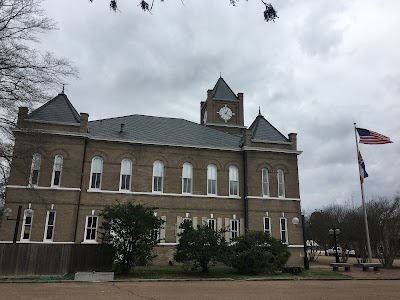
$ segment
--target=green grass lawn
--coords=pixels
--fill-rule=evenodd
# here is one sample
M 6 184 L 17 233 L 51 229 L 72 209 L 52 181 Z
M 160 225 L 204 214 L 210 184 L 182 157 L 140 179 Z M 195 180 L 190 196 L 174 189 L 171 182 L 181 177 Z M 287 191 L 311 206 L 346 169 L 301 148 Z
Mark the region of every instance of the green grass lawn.
M 219 266 L 211 267 L 209 273 L 184 271 L 181 266 L 148 266 L 144 267 L 136 267 L 133 272 L 127 276 L 123 276 L 118 274 L 115 275 L 116 279 L 122 280 L 139 279 L 218 279 L 231 279 L 235 280 L 258 279 L 274 280 L 285 279 L 327 279 L 350 278 L 344 274 L 326 270 L 312 269 L 303 272 L 297 275 L 294 275 L 289 273 L 254 275 L 244 275 L 236 273 L 234 269 L 224 266 Z

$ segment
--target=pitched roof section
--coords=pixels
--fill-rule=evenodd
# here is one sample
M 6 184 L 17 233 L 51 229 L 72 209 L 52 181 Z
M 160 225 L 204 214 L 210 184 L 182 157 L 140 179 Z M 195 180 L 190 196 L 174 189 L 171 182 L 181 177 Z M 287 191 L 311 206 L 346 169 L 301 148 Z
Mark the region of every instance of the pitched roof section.
M 273 126 L 259 113 L 259 114 L 249 128 L 251 131 L 252 129 L 253 134 L 252 138 L 255 140 L 269 142 L 291 142 Z
M 29 114 L 26 119 L 34 120 L 50 122 L 73 123 L 80 123 L 80 116 L 67 97 L 64 93 L 60 93 L 54 98 Z
M 218 100 L 238 101 L 240 100 L 238 98 L 235 94 L 227 84 L 222 77 L 220 77 L 215 85 L 213 89 L 213 99 Z
M 123 140 L 133 142 L 182 146 L 195 147 L 200 147 L 224 149 L 240 149 L 241 137 L 222 132 L 221 131 L 206 127 L 199 124 L 182 119 L 146 116 L 142 115 L 131 115 L 122 117 L 92 121 L 88 124 L 90 137 L 97 138 Z M 121 124 L 124 124 L 122 132 L 121 131 Z

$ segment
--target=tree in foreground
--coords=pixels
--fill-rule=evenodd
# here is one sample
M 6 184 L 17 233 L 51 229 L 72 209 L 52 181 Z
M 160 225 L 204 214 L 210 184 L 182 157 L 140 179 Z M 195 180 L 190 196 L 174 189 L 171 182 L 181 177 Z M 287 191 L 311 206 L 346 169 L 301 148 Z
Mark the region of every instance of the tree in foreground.
M 175 261 L 184 263 L 184 269 L 189 269 L 194 271 L 201 267 L 202 272 L 209 272 L 209 268 L 219 262 L 224 262 L 228 249 L 228 244 L 224 236 L 225 230 L 214 230 L 205 224 L 196 226 L 198 227 L 194 229 L 191 222 L 183 222 L 180 227 L 182 231 L 179 235 L 180 238 L 174 258 Z
M 77 71 L 68 59 L 56 57 L 49 52 L 38 52 L 34 47 L 39 41 L 40 35 L 56 29 L 56 25 L 53 20 L 45 16 L 45 12 L 41 5 L 43 0 L 0 0 L 0 133 L 1 137 L 0 146 L 0 184 L 5 184 L 9 171 L 9 164 L 12 158 L 12 151 L 13 137 L 10 128 L 16 126 L 15 117 L 18 106 L 24 106 L 31 108 L 54 97 L 55 93 L 61 91 L 62 84 L 69 78 L 77 76 Z
M 105 207 L 100 216 L 103 216 L 102 228 L 104 231 L 102 234 L 103 243 L 111 245 L 115 253 L 115 263 L 120 267 L 122 274 L 126 275 L 135 265 L 146 263 L 152 260 L 155 256 L 152 251 L 154 246 L 159 242 L 159 231 L 164 222 L 161 218 L 155 216 L 154 208 L 146 207 L 140 204 L 135 204 L 128 202 L 123 204 L 119 203 Z
M 261 0 L 260 0 L 264 6 L 265 8 L 264 13 L 263 11 L 264 19 L 266 22 L 271 21 L 275 22 L 275 19 L 278 18 L 277 12 L 274 8 L 271 3 L 266 3 L 265 1 Z M 147 11 L 151 13 L 152 10 L 154 5 L 154 0 L 139 0 L 138 5 L 143 11 Z M 109 5 L 111 10 L 112 9 L 115 13 L 118 9 L 118 7 L 117 0 L 110 0 Z M 232 6 L 236 6 L 238 1 L 240 0 L 229 0 L 229 2 Z M 160 2 L 164 2 L 166 0 L 160 0 Z M 185 3 L 183 2 L 185 1 L 181 0 L 182 4 Z M 93 2 L 93 0 L 88 1 Z
M 287 246 L 283 244 L 278 240 L 272 237 L 267 233 L 259 231 L 251 231 L 235 239 L 235 241 L 232 245 L 233 254 L 231 258 L 231 266 L 235 268 L 240 274 L 264 274 L 282 270 L 290 256 L 290 252 L 288 251 Z

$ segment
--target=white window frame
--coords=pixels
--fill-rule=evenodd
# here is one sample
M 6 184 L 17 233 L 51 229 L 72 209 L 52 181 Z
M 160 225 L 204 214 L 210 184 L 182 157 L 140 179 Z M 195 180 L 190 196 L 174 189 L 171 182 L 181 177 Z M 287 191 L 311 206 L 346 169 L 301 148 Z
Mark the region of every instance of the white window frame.
M 280 218 L 280 239 L 283 245 L 284 244 L 288 244 L 288 233 L 287 222 L 287 218 Z M 282 228 L 282 221 L 284 221 L 284 224 L 285 228 Z M 283 238 L 283 237 L 285 237 L 285 242 Z
M 56 155 L 54 159 L 53 170 L 51 182 L 51 186 L 54 187 L 60 187 L 61 185 L 61 180 L 63 164 L 63 156 L 61 155 Z M 58 184 L 54 184 L 54 180 L 56 179 L 56 172 L 58 171 L 60 172 L 59 177 L 59 179 Z M 59 158 L 61 159 L 60 163 L 56 160 Z
M 164 164 L 162 161 L 158 160 L 153 163 L 153 167 L 152 186 L 152 192 L 155 193 L 163 193 L 164 177 Z M 160 178 L 161 182 L 161 190 L 155 190 L 155 184 L 154 186 L 155 177 Z M 159 170 L 155 167 L 160 166 L 160 172 L 158 172 Z
M 235 166 L 230 166 L 229 169 L 229 196 L 239 196 L 239 171 L 237 167 Z M 236 193 L 232 193 L 233 187 L 233 183 L 236 183 L 236 188 L 237 186 Z
M 32 159 L 31 168 L 29 180 L 29 185 L 34 186 L 38 186 L 39 182 L 40 175 L 41 159 L 41 154 L 37 153 L 34 153 Z M 34 171 L 37 171 L 36 183 L 33 183 L 33 179 Z
M 97 243 L 97 236 L 99 217 L 96 215 L 87 215 L 86 218 L 84 236 L 84 243 Z M 88 227 L 88 224 L 89 218 L 96 218 L 96 226 L 94 227 L 92 226 Z M 94 239 L 90 238 L 89 240 L 87 237 L 87 231 L 90 230 L 95 230 L 94 236 L 95 235 Z
M 104 164 L 103 160 L 100 156 L 96 156 L 92 158 L 91 169 L 89 185 L 89 189 L 92 190 L 101 190 L 102 181 L 103 169 L 103 164 Z M 95 160 L 99 160 L 100 164 L 100 172 L 96 172 L 96 174 L 101 174 L 99 175 L 100 179 L 99 182 L 99 186 L 92 187 L 92 183 L 94 171 L 94 166 Z
M 48 210 L 47 213 L 45 227 L 43 241 L 48 242 L 53 242 L 54 238 L 54 233 L 56 218 L 56 211 L 54 210 Z M 47 234 L 49 230 L 50 227 L 52 227 L 52 235 L 50 239 L 47 238 Z M 50 218 L 50 213 L 54 213 L 53 222 L 53 224 L 49 224 Z
M 183 164 L 182 169 L 182 194 L 192 194 L 193 188 L 193 168 L 192 164 L 186 162 L 186 163 Z M 185 186 L 188 187 L 185 191 Z M 186 181 L 186 186 L 185 184 Z
M 207 226 L 212 229 L 215 230 L 217 229 L 217 224 L 216 219 L 212 218 L 208 219 L 207 220 Z
M 207 166 L 207 194 L 210 195 L 217 195 L 217 171 L 218 173 L 217 167 L 213 164 L 211 164 Z M 209 189 L 212 189 L 212 185 L 214 185 L 214 192 L 211 190 Z M 213 184 L 210 184 L 211 183 Z
M 263 230 L 264 232 L 268 232 L 271 236 L 271 218 L 269 217 L 264 217 L 263 220 Z M 268 228 L 267 229 L 266 224 L 268 224 Z
M 278 197 L 281 198 L 285 198 L 285 188 L 284 171 L 282 169 L 278 169 L 280 170 L 277 170 L 277 174 L 278 188 Z M 282 194 L 280 194 L 280 186 L 282 186 Z M 281 177 L 280 175 L 281 173 Z
M 263 168 L 262 171 L 262 194 L 264 197 L 268 197 L 270 192 L 269 191 L 269 172 L 267 168 Z
M 233 239 L 237 237 L 239 237 L 239 233 L 240 227 L 239 220 L 237 219 L 231 219 L 230 222 L 230 238 Z M 236 224 L 235 226 L 232 224 Z
M 30 240 L 32 233 L 33 217 L 33 213 L 32 215 L 28 217 L 26 214 L 27 212 L 27 208 L 24 212 L 23 222 L 22 227 L 20 240 L 23 241 L 30 241 Z M 28 227 L 29 229 L 29 234 L 27 238 L 24 237 Z M 27 223 L 27 218 L 29 218 L 30 222 L 31 223 Z
M 120 191 L 131 191 L 132 172 L 132 161 L 129 159 L 126 158 L 121 161 L 120 179 L 119 188 Z M 128 185 L 128 187 L 126 188 L 122 188 L 123 178 L 123 176 L 129 176 Z M 128 164 L 126 167 L 130 169 L 128 171 L 124 170 L 124 163 Z

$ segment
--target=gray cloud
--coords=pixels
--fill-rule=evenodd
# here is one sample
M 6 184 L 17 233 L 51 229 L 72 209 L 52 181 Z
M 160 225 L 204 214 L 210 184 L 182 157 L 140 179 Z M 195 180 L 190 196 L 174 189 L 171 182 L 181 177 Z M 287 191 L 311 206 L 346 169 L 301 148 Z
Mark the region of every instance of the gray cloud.
M 39 47 L 73 59 L 80 70 L 80 80 L 70 81 L 66 90 L 68 96 L 79 112 L 88 112 L 91 120 L 133 114 L 143 114 L 176 117 L 199 122 L 199 102 L 206 99 L 206 90 L 213 87 L 220 73 L 235 92 L 244 92 L 246 125 L 250 125 L 258 113 L 258 106 L 266 118 L 285 135 L 291 132 L 298 132 L 299 149 L 304 151 L 299 157 L 300 186 L 303 210 L 311 210 L 330 203 L 339 203 L 352 198 L 357 202 L 360 196 L 353 124 L 386 134 L 394 140 L 394 144 L 378 146 L 360 146 L 370 177 L 366 180 L 365 187 L 367 198 L 376 195 L 393 195 L 400 190 L 395 178 L 400 165 L 399 115 L 400 77 L 400 41 L 395 39 L 400 23 L 397 14 L 400 9 L 400 1 L 390 0 L 381 5 L 375 1 L 358 0 L 322 1 L 317 0 L 295 1 L 284 0 L 273 3 L 280 17 L 276 23 L 264 23 L 262 16 L 262 6 L 256 1 L 240 2 L 238 7 L 230 7 L 227 1 L 201 0 L 186 1 L 184 6 L 178 1 L 157 2 L 152 15 L 140 11 L 135 1 L 119 0 L 120 13 L 112 13 L 104 0 L 81 4 L 78 11 L 71 1 L 64 0 L 52 1 L 48 0 L 44 3 L 50 15 L 59 23 L 60 30 L 44 37 Z

